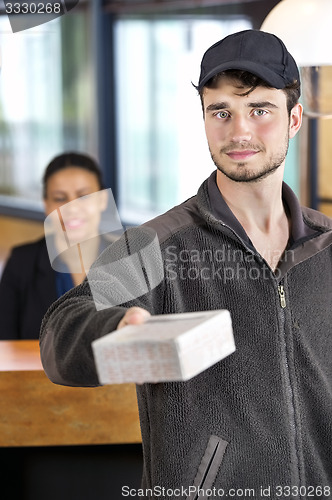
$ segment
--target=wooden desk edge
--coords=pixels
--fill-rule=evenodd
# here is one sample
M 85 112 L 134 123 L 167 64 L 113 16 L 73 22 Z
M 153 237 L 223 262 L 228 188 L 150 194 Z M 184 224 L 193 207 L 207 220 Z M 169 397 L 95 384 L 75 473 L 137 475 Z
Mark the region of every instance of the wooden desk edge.
M 0 369 L 0 391 L 2 395 L 2 402 L 0 408 L 0 447 L 39 446 L 74 445 L 107 444 L 139 444 L 141 440 L 135 384 L 110 385 L 93 388 L 61 386 L 52 383 L 47 377 L 40 362 L 38 341 L 0 341 L 0 365 L 5 353 L 10 353 L 11 358 L 5 369 L 3 364 Z M 31 361 L 24 360 L 24 354 Z

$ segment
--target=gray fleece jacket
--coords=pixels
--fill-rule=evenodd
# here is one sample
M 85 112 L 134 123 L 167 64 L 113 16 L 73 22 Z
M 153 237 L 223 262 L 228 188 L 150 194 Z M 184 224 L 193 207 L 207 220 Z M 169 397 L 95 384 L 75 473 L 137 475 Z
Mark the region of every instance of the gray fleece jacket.
M 114 330 L 128 307 L 134 305 L 144 307 L 153 314 L 179 313 L 202 310 L 228 309 L 231 313 L 237 351 L 187 382 L 146 384 L 137 387 L 144 455 L 144 468 L 141 496 L 156 498 L 240 497 L 284 499 L 332 498 L 332 221 L 320 213 L 300 206 L 296 197 L 287 185 L 283 185 L 283 200 L 292 222 L 291 239 L 278 268 L 274 273 L 257 252 L 244 230 L 223 199 L 216 185 L 215 173 L 201 185 L 197 195 L 140 228 L 129 230 L 127 235 L 106 249 L 89 274 L 89 281 L 70 291 L 50 308 L 43 322 L 40 341 L 42 361 L 47 374 L 53 382 L 68 385 L 92 386 L 99 385 L 91 348 L 92 340 Z M 157 232 L 160 244 L 164 276 L 157 286 L 149 286 L 149 264 L 141 258 L 142 272 L 137 274 L 137 266 L 128 265 L 128 247 L 132 256 L 147 247 L 153 239 L 152 229 Z M 98 290 L 94 297 L 99 306 L 97 311 L 90 290 Z M 160 256 L 150 251 L 150 264 Z M 146 288 L 141 287 L 139 275 L 144 276 Z M 128 298 L 129 287 L 133 298 Z

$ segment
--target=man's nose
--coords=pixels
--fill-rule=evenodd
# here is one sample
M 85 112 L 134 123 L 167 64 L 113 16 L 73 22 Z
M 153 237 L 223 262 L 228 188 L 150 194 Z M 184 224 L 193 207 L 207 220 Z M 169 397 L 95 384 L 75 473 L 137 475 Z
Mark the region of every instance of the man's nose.
M 232 142 L 239 142 L 250 141 L 252 137 L 252 134 L 250 126 L 249 121 L 247 117 L 238 115 L 239 116 L 233 116 L 232 123 L 231 134 L 231 138 Z

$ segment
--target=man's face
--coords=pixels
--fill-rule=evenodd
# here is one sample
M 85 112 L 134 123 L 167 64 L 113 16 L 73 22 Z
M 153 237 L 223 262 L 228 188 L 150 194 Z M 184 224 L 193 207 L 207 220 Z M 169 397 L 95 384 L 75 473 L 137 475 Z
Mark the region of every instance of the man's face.
M 234 80 L 225 77 L 220 80 L 217 88 L 204 88 L 203 101 L 206 134 L 212 158 L 219 171 L 232 180 L 238 182 L 256 182 L 268 176 L 284 165 L 289 139 L 295 135 L 301 125 L 302 107 L 298 103 L 288 116 L 286 95 L 282 90 L 258 87 L 249 94 L 244 96 L 238 95 L 250 90 L 239 86 L 240 84 Z

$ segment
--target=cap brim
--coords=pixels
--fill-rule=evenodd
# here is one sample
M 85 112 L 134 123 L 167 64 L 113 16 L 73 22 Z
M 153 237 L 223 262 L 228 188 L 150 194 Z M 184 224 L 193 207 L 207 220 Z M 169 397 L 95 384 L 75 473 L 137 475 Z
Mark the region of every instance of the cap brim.
M 287 84 L 292 82 L 286 82 L 282 76 L 272 71 L 268 68 L 252 61 L 238 61 L 229 61 L 220 65 L 216 67 L 207 74 L 199 83 L 197 89 L 201 90 L 209 80 L 219 73 L 223 71 L 231 69 L 238 70 L 244 70 L 249 72 L 259 77 L 263 80 L 269 85 L 273 88 L 281 89 L 285 88 Z

